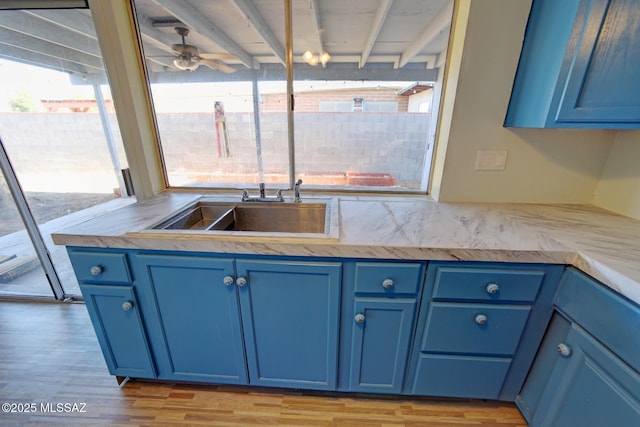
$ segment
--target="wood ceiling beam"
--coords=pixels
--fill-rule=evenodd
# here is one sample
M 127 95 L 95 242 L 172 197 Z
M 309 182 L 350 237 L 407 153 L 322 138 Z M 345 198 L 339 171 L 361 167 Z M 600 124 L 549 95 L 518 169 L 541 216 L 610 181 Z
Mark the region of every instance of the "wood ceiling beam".
M 369 34 L 359 61 L 359 68 L 364 67 L 374 46 L 380 31 L 388 14 L 390 8 L 394 0 L 381 0 L 378 8 Z
M 245 51 L 242 47 L 217 27 L 198 10 L 185 0 L 178 1 L 170 0 L 153 0 L 158 4 L 175 17 L 189 27 L 198 33 L 208 38 L 225 50 L 238 58 L 242 64 L 249 68 L 254 68 L 257 64 L 249 53 Z
M 91 73 L 103 73 L 102 69 L 90 69 L 79 64 L 39 53 L 22 49 L 17 47 L 0 44 L 0 57 L 4 58 L 11 61 L 47 68 L 63 72 L 72 73 L 80 75 L 85 75 Z
M 269 27 L 267 23 L 254 4 L 251 0 L 232 0 L 237 7 L 247 18 L 252 26 L 266 43 L 283 65 L 286 61 L 285 52 L 284 48 L 273 32 Z
M 453 1 L 449 1 L 445 5 L 438 13 L 425 29 L 407 48 L 401 55 L 399 64 L 399 68 L 405 65 L 425 47 L 438 36 L 441 32 L 450 27 L 452 18 L 453 8 Z

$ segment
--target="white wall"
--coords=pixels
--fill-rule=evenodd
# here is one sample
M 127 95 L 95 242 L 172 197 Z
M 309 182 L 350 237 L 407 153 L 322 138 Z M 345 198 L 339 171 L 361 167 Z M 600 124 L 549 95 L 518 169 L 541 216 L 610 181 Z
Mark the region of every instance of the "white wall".
M 454 96 L 445 100 L 442 110 L 441 124 L 432 180 L 431 194 L 440 201 L 517 202 L 546 203 L 591 203 L 616 132 L 592 130 L 506 129 L 503 125 L 532 0 L 459 0 L 454 25 L 454 37 L 450 50 L 449 71 L 445 87 L 445 97 Z M 505 171 L 474 171 L 477 150 L 509 150 Z
M 633 218 L 640 219 L 640 131 L 619 131 L 610 151 L 609 157 L 597 187 L 593 203 L 604 208 Z

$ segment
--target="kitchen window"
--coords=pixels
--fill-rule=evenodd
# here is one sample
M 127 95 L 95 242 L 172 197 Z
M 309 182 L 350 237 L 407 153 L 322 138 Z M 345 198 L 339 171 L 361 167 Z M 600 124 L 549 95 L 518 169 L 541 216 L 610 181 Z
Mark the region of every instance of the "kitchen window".
M 453 0 L 360 0 L 347 2 L 335 0 L 237 0 L 217 1 L 133 0 L 151 95 L 166 180 L 169 187 L 250 188 L 263 181 L 270 188 L 285 188 L 301 178 L 306 188 L 340 190 L 426 192 L 433 145 L 439 93 L 451 25 Z M 292 54 L 291 67 L 287 68 L 289 49 Z

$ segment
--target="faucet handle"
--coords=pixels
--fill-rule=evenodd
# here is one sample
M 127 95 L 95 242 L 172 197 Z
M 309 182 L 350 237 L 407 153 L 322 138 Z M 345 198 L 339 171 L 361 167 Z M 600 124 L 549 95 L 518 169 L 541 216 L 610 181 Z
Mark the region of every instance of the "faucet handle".
M 300 186 L 302 183 L 303 182 L 302 179 L 297 179 L 299 180 L 295 183 L 294 190 L 294 202 L 301 202 L 300 191 Z

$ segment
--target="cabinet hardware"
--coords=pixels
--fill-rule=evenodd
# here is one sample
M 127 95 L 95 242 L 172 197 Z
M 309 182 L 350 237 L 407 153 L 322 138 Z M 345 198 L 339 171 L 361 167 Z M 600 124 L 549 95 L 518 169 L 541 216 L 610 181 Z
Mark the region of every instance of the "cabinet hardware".
M 103 271 L 104 270 L 102 266 L 98 265 L 97 265 L 90 267 L 90 273 L 92 276 L 96 276 L 100 275 Z
M 247 283 L 247 279 L 244 277 L 238 277 L 236 280 L 236 284 L 240 287 L 242 287 L 246 285 Z
M 364 323 L 365 319 L 365 315 L 361 313 L 357 313 L 359 314 L 356 314 L 354 319 L 356 323 L 360 324 Z
M 560 355 L 564 357 L 570 357 L 572 353 L 572 351 L 571 347 L 564 343 L 560 343 L 557 347 L 557 350 Z
M 131 301 L 126 301 L 122 303 L 122 306 L 121 306 L 124 311 L 128 311 L 132 309 L 133 307 L 133 305 Z
M 382 283 L 383 288 L 388 289 L 389 289 L 393 288 L 394 284 L 394 282 L 393 280 L 389 278 L 385 278 Z
M 488 319 L 486 315 L 484 314 L 477 314 L 474 319 L 476 324 L 481 325 L 483 325 L 487 323 Z
M 231 276 L 225 276 L 223 279 L 223 283 L 225 286 L 229 286 L 233 285 L 234 281 L 233 277 Z
M 495 283 L 491 283 L 487 284 L 485 289 L 487 293 L 493 295 L 493 294 L 497 294 L 499 290 L 499 285 Z

